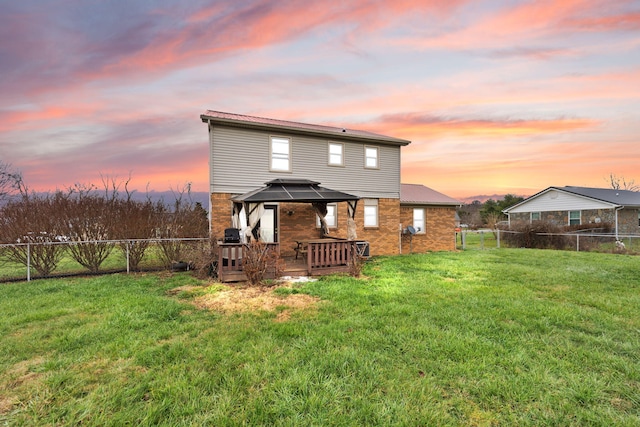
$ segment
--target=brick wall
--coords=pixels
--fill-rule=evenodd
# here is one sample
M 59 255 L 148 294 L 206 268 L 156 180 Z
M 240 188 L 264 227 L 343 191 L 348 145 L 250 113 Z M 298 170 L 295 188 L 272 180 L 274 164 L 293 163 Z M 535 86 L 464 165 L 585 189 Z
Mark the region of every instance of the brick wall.
M 379 226 L 375 228 L 364 228 L 364 206 L 363 201 L 359 201 L 356 211 L 355 221 L 358 239 L 370 241 L 370 255 L 391 255 L 399 253 L 399 236 L 398 232 L 400 207 L 398 199 L 379 199 L 378 203 L 379 217 Z M 279 203 L 279 237 L 281 253 L 284 256 L 290 256 L 295 254 L 294 248 L 296 240 L 306 240 L 320 237 L 320 231 L 316 224 L 315 212 L 310 204 L 302 203 Z M 225 228 L 231 227 L 232 202 L 230 200 L 231 194 L 221 193 L 213 193 L 211 197 L 211 230 L 212 236 L 218 239 L 223 239 Z M 330 228 L 330 235 L 343 238 L 347 238 L 347 202 L 338 203 L 337 210 L 338 228 Z
M 379 199 L 378 203 L 379 217 L 379 226 L 375 228 L 364 228 L 364 206 L 362 201 L 358 202 L 355 218 L 357 236 L 359 240 L 365 240 L 370 242 L 370 255 L 392 255 L 398 252 L 399 199 Z M 320 230 L 317 225 L 315 212 L 310 204 L 298 203 L 280 203 L 280 232 L 281 252 L 283 256 L 289 256 L 294 254 L 293 248 L 296 240 L 306 240 L 320 237 Z M 347 231 L 348 205 L 345 201 L 337 204 L 337 228 L 330 228 L 329 232 L 331 236 L 347 238 Z
M 455 250 L 456 245 L 455 236 L 455 207 L 408 206 L 404 204 L 400 210 L 400 218 L 404 228 L 413 224 L 413 208 L 422 208 L 425 212 L 425 232 L 416 234 L 411 237 L 408 235 L 403 235 L 402 240 L 402 252 L 407 253 L 411 252 L 418 253 L 422 253 L 430 251 L 448 251 Z
M 400 204 L 399 199 L 378 199 L 378 227 L 374 228 L 364 228 L 364 205 L 363 200 L 359 201 L 355 219 L 357 226 L 357 233 L 358 239 L 366 240 L 370 242 L 370 255 L 393 255 L 399 253 L 399 235 L 400 213 Z
M 210 214 L 211 218 L 211 237 L 220 240 L 222 240 L 224 236 L 224 230 L 232 226 L 232 214 L 233 204 L 230 200 L 232 195 L 227 193 L 214 193 L 210 195 L 211 201 L 211 210 Z

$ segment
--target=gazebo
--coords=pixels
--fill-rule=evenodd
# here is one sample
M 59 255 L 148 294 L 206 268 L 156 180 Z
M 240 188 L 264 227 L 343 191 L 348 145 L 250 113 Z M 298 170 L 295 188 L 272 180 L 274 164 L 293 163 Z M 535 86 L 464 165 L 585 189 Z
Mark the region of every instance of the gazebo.
M 220 252 L 218 267 L 218 275 L 221 281 L 235 281 L 244 280 L 242 269 L 242 249 L 252 239 L 259 239 L 258 226 L 265 211 L 265 204 L 274 203 L 301 203 L 310 204 L 320 220 L 320 237 L 297 242 L 296 254 L 306 255 L 306 274 L 317 275 L 339 272 L 348 272 L 354 251 L 358 248 L 355 222 L 354 218 L 359 197 L 354 195 L 322 187 L 319 182 L 303 179 L 276 179 L 265 183 L 265 186 L 232 198 L 233 205 L 232 220 L 233 228 L 237 230 L 241 242 L 219 242 Z M 347 239 L 342 239 L 329 236 L 329 229 L 325 220 L 327 212 L 327 203 L 347 202 Z M 280 242 L 268 243 L 272 248 L 280 253 Z

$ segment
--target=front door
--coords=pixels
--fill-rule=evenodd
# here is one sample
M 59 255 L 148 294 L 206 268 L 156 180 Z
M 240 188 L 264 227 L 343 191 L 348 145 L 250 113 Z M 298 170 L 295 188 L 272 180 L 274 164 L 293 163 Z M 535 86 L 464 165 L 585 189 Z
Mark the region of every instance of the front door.
M 264 205 L 265 210 L 262 216 L 261 215 L 259 228 L 260 232 L 260 238 L 263 242 L 270 243 L 274 243 L 278 242 L 278 214 L 277 216 L 278 209 L 278 205 Z

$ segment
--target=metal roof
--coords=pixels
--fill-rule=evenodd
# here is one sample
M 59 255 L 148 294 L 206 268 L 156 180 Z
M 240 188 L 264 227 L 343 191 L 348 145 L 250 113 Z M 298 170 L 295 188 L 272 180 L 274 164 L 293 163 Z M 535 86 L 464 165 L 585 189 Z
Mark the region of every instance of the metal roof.
M 324 203 L 360 200 L 358 196 L 353 195 L 339 191 L 321 187 L 319 182 L 302 179 L 276 179 L 265 183 L 266 187 L 262 187 L 232 198 L 233 201 L 238 202 L 260 203 L 265 202 L 296 202 L 303 203 L 326 202 Z
M 411 143 L 410 141 L 365 131 L 332 126 L 303 123 L 259 117 L 208 110 L 200 116 L 203 122 L 234 127 L 268 130 L 277 130 L 301 134 L 314 135 L 339 139 L 356 140 L 375 142 L 388 145 L 405 146 Z
M 423 185 L 417 184 L 401 184 L 400 203 L 403 204 L 416 204 L 431 205 L 454 206 L 459 206 L 463 203 L 444 194 Z

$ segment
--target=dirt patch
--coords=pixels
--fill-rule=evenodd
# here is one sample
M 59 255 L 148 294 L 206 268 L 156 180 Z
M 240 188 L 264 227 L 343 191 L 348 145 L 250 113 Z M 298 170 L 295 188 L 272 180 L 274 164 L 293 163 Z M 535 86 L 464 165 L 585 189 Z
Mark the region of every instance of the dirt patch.
M 319 302 L 318 298 L 307 295 L 294 293 L 286 295 L 279 294 L 273 291 L 281 287 L 292 287 L 288 283 L 280 286 L 270 287 L 228 286 L 223 286 L 218 292 L 205 294 L 197 297 L 193 300 L 193 304 L 198 308 L 218 311 L 225 313 L 229 313 L 259 311 L 279 311 L 275 321 L 286 321 L 290 318 L 292 311 L 301 310 L 313 307 Z
M 193 292 L 193 291 L 202 289 L 202 287 L 200 286 L 186 285 L 175 288 L 172 289 L 168 291 L 167 290 L 167 294 L 172 296 L 177 295 L 183 292 Z
M 42 374 L 37 372 L 33 372 L 32 368 L 42 364 L 46 360 L 41 355 L 32 359 L 19 362 L 15 364 L 6 371 L 4 375 L 0 376 L 0 416 L 9 413 L 19 401 L 17 396 L 12 395 L 18 389 L 25 385 L 40 381 Z

